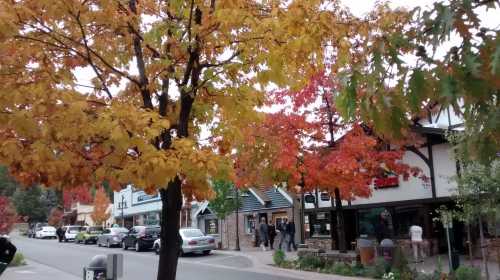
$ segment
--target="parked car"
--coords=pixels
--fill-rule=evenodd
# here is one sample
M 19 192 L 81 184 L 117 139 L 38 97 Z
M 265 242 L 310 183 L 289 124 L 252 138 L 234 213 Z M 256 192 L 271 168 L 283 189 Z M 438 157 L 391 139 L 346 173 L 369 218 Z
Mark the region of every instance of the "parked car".
M 206 255 L 210 254 L 211 250 L 215 250 L 216 246 L 215 237 L 205 235 L 200 229 L 194 228 L 181 228 L 179 231 L 183 241 L 182 245 L 181 254 L 194 253 L 202 253 Z M 159 254 L 161 246 L 160 239 L 156 239 L 153 246 L 156 254 Z
M 75 243 L 82 243 L 87 244 L 92 243 L 96 244 L 98 235 L 102 234 L 103 230 L 104 229 L 100 226 L 85 226 L 78 232 L 75 238 Z
M 102 234 L 98 236 L 97 243 L 98 246 L 105 246 L 109 248 L 113 246 L 120 246 L 123 238 L 130 231 L 126 228 L 120 227 L 111 227 L 113 228 L 104 229 L 104 230 Z
M 37 230 L 35 234 L 35 238 L 43 239 L 47 238 L 52 239 L 52 238 L 56 239 L 57 237 L 56 232 L 56 228 L 51 226 L 43 226 Z
M 46 223 L 33 223 L 29 225 L 29 230 L 28 228 L 27 236 L 30 238 L 36 238 L 36 232 L 41 230 L 43 226 L 48 226 L 48 224 Z
M 74 241 L 76 237 L 77 234 L 81 231 L 82 227 L 83 226 L 73 225 L 67 225 L 69 226 L 65 226 L 62 228 L 64 232 L 63 239 L 64 242 Z
M 123 239 L 122 242 L 122 248 L 126 251 L 129 247 L 133 247 L 138 252 L 147 249 L 152 249 L 155 240 L 159 237 L 160 231 L 160 226 L 136 226 L 131 229 Z

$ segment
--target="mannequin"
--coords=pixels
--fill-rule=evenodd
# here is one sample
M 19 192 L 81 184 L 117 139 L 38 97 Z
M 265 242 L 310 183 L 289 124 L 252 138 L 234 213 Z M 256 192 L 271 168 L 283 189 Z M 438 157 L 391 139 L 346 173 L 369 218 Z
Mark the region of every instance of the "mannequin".
M 414 259 L 415 262 L 423 262 L 422 244 L 423 242 L 422 235 L 423 231 L 422 227 L 421 227 L 417 225 L 412 225 L 409 230 L 410 240 L 411 238 L 411 243 L 413 251 Z M 420 256 L 421 260 L 418 260 Z

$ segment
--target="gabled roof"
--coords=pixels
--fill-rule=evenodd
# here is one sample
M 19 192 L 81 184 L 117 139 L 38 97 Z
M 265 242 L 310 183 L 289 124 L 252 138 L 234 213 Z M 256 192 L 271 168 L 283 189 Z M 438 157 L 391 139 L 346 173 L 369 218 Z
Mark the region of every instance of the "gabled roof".
M 272 187 L 265 190 L 258 190 L 255 188 L 250 188 L 247 196 L 241 196 L 241 204 L 240 211 L 257 211 L 261 210 L 270 209 L 288 208 L 292 207 L 292 203 L 289 198 L 284 195 L 283 196 L 283 192 L 276 188 Z

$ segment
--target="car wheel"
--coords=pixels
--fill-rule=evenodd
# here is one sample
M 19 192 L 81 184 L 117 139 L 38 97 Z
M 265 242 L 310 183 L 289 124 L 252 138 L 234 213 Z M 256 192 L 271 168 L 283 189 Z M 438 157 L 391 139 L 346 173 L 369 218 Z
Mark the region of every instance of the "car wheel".
M 101 243 L 97 241 L 96 242 L 97 246 L 100 247 L 101 247 Z
M 205 250 L 204 252 L 203 250 L 203 255 L 209 255 L 211 251 L 209 250 Z
M 122 243 L 122 246 L 123 250 L 127 250 L 128 248 L 128 247 L 125 242 L 124 240 Z
M 85 245 L 89 244 L 88 240 L 84 239 L 86 240 L 83 240 L 83 244 Z
M 135 245 L 135 250 L 136 252 L 140 252 L 141 250 L 141 248 L 139 242 L 136 242 Z

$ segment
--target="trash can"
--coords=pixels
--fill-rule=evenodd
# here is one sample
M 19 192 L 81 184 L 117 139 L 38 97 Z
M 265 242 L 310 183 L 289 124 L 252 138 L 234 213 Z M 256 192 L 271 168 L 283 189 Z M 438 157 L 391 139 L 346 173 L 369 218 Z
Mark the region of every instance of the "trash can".
M 372 240 L 366 239 L 358 239 L 357 242 L 357 246 L 359 251 L 361 264 L 365 265 L 369 265 L 373 264 L 375 256 L 375 250 L 374 245 Z
M 91 260 L 88 266 L 84 267 L 84 280 L 106 280 L 107 260 L 107 256 L 103 255 L 95 255 Z
M 387 263 L 392 265 L 394 253 L 394 247 L 395 249 L 394 243 L 392 240 L 388 239 L 383 239 L 380 243 L 380 254 L 384 259 Z

